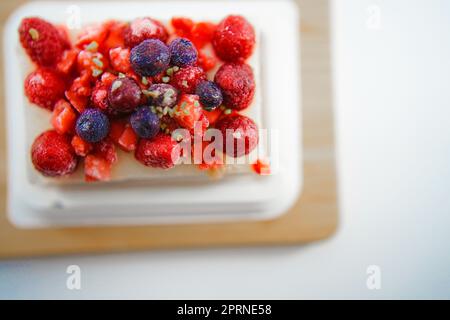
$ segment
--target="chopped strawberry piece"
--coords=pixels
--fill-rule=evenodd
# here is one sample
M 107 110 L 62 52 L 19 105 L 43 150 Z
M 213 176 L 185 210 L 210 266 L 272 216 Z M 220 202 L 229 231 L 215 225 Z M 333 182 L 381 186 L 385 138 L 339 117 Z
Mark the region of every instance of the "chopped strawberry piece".
M 85 141 L 77 135 L 74 135 L 71 141 L 71 144 L 75 151 L 75 153 L 79 156 L 84 157 L 88 155 L 92 150 L 94 146 L 90 143 Z
M 121 136 L 125 129 L 126 125 L 126 121 L 122 119 L 118 119 L 110 122 L 110 128 L 109 137 L 117 144 L 119 144 L 119 140 Z
M 108 87 L 103 84 L 102 82 L 98 81 L 95 86 L 93 90 L 92 89 L 91 101 L 94 106 L 102 110 L 107 110 L 108 108 Z
M 270 175 L 271 173 L 271 169 L 269 164 L 259 159 L 255 162 L 255 163 L 251 165 L 252 168 L 257 174 L 262 175 Z
M 218 108 L 215 109 L 211 111 L 209 111 L 203 110 L 203 113 L 207 118 L 209 122 L 209 125 L 214 125 L 222 114 L 222 109 Z
M 80 113 L 84 111 L 88 105 L 89 99 L 90 94 L 91 96 L 91 91 L 89 79 L 89 75 L 87 73 L 83 73 L 82 75 L 74 80 L 69 90 L 64 93 L 66 97 L 74 108 Z
M 118 140 L 118 143 L 121 148 L 126 151 L 134 151 L 136 148 L 138 140 L 138 137 L 130 125 L 127 124 L 125 129 Z
M 111 168 L 112 166 L 110 162 L 100 156 L 91 154 L 86 156 L 84 163 L 85 181 L 89 182 L 100 181 L 109 181 L 111 178 Z
M 60 72 L 64 74 L 68 74 L 72 71 L 76 61 L 79 53 L 79 49 L 72 49 L 64 51 L 64 52 L 61 59 L 56 66 L 56 69 Z
M 192 28 L 194 27 L 194 21 L 188 18 L 179 17 L 175 17 L 171 19 L 171 24 L 174 28 L 175 32 L 179 37 L 183 37 L 190 38 Z
M 107 161 L 112 164 L 116 162 L 117 162 L 117 154 L 116 149 L 114 144 L 111 140 L 107 139 L 106 139 L 99 142 L 94 145 L 94 154 L 101 157 Z
M 216 25 L 210 22 L 199 22 L 194 25 L 190 31 L 190 38 L 197 48 L 201 48 L 203 47 L 212 40 L 216 26 Z
M 81 49 L 83 49 L 88 45 L 94 42 L 96 42 L 98 46 L 103 43 L 107 36 L 108 36 L 108 32 L 107 25 L 98 23 L 94 24 L 88 26 L 84 28 L 80 35 L 79 35 L 77 40 L 75 46 Z
M 62 99 L 55 104 L 52 116 L 51 123 L 54 128 L 59 134 L 63 134 L 75 131 L 74 130 L 75 124 L 77 117 L 76 113 L 68 102 Z
M 116 47 L 118 48 L 111 49 L 109 52 L 109 56 L 111 64 L 111 65 L 115 71 L 125 73 L 129 72 L 131 70 L 130 57 L 130 50 L 127 48 Z
M 127 151 L 131 151 L 135 150 L 138 142 L 138 137 L 132 128 L 129 123 L 122 119 L 111 122 L 109 136 L 122 150 Z
M 112 84 L 113 81 L 117 79 L 117 76 L 109 72 L 104 72 L 101 77 L 101 81 L 104 85 L 108 86 Z
M 95 78 L 99 77 L 108 66 L 108 62 L 106 58 L 102 54 L 98 52 L 92 52 L 88 50 L 83 50 L 79 52 L 77 60 L 79 72 L 87 72 L 91 77 Z
M 215 67 L 218 62 L 218 59 L 211 53 L 209 54 L 207 53 L 203 50 L 199 50 L 198 53 L 198 63 L 200 67 L 202 67 L 205 72 L 209 71 Z
M 129 24 L 126 24 L 128 23 L 111 20 L 113 21 L 106 22 L 105 25 L 109 32 L 107 37 L 102 45 L 102 52 L 108 53 L 111 49 L 118 47 L 123 47 L 125 46 L 124 41 L 124 33 Z
M 195 122 L 200 121 L 203 114 L 202 110 L 203 110 L 199 102 L 199 97 L 196 95 L 187 94 L 183 94 L 180 98 L 179 102 L 174 108 L 174 117 L 178 124 L 183 127 L 192 130 L 194 129 Z

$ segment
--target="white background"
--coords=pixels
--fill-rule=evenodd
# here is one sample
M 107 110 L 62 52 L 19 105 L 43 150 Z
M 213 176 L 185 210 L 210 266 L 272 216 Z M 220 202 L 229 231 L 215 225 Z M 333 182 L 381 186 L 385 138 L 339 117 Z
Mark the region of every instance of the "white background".
M 446 0 L 388 0 L 384 1 L 334 0 L 332 8 L 333 55 L 336 123 L 341 227 L 333 237 L 322 242 L 296 247 L 200 250 L 121 254 L 85 257 L 79 256 L 0 262 L 0 298 L 450 298 L 450 2 Z M 66 266 L 78 264 L 82 271 L 82 289 L 77 291 L 66 290 Z M 366 286 L 366 270 L 369 265 L 378 265 L 381 269 L 381 290 L 369 290 Z M 378 9 L 381 17 L 379 25 L 370 18 Z

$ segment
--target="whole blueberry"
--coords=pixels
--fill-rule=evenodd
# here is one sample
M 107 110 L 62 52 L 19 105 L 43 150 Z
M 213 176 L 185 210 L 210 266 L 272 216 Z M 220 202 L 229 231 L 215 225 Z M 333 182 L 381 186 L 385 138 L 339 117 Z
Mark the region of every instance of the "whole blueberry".
M 87 109 L 83 111 L 77 120 L 76 125 L 76 134 L 86 141 L 92 143 L 98 142 L 105 138 L 109 134 L 110 125 L 108 117 L 98 109 Z
M 176 66 L 183 67 L 195 64 L 198 55 L 195 47 L 192 42 L 184 38 L 176 38 L 170 43 L 169 48 L 171 56 L 171 64 Z
M 170 60 L 170 53 L 168 48 L 162 41 L 155 39 L 149 39 L 145 40 L 131 50 L 130 61 L 133 70 L 141 76 L 155 76 L 162 72 L 169 66 Z
M 139 108 L 132 114 L 130 118 L 130 122 L 132 127 L 135 132 L 139 137 L 148 139 L 153 137 L 157 135 L 160 129 L 160 120 L 156 114 L 151 111 L 149 107 L 144 106 Z
M 167 107 L 171 108 L 175 106 L 177 102 L 178 93 L 176 88 L 168 84 L 160 83 L 158 84 L 154 84 L 150 86 L 146 93 L 149 99 L 149 103 L 154 106 L 159 107 L 158 106 L 163 108 Z
M 142 98 L 142 93 L 141 89 L 134 79 L 126 77 L 120 78 L 120 77 L 113 81 L 109 89 L 108 93 L 108 97 L 109 107 L 113 114 L 124 114 L 129 113 L 133 111 L 141 104 Z
M 205 110 L 209 111 L 213 110 L 222 104 L 223 100 L 222 92 L 218 86 L 212 81 L 202 81 L 197 85 L 196 89 L 196 93 L 199 97 L 200 102 Z

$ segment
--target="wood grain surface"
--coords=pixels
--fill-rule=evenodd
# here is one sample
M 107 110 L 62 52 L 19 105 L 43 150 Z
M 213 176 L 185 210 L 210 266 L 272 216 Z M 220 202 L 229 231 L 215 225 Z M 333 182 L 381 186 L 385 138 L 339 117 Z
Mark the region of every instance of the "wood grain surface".
M 335 162 L 333 116 L 331 103 L 330 50 L 328 4 L 327 0 L 300 0 L 301 16 L 302 45 L 301 62 L 303 113 L 303 137 L 304 159 L 304 173 L 304 190 L 296 203 L 286 214 L 275 220 L 259 222 L 247 222 L 216 224 L 122 227 L 70 228 L 28 230 L 18 230 L 9 223 L 6 216 L 6 147 L 4 125 L 0 126 L 0 258 L 7 258 L 59 254 L 82 253 L 94 253 L 133 250 L 222 246 L 265 245 L 290 245 L 322 239 L 331 235 L 337 227 L 338 215 Z M 9 14 L 18 6 L 26 1 L 8 1 L 0 2 L 1 33 L 3 36 L 3 25 Z M 0 122 L 4 124 L 4 86 L 0 85 Z M 3 55 L 1 59 L 0 71 L 1 83 L 5 81 L 3 73 Z

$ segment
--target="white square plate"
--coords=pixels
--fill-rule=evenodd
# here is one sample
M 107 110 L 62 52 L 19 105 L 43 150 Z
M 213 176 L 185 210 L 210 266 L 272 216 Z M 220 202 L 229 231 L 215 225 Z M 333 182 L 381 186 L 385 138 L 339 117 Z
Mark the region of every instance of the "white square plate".
M 24 228 L 89 225 L 181 223 L 267 219 L 272 218 L 286 211 L 297 198 L 302 186 L 301 157 L 301 134 L 299 80 L 299 24 L 298 9 L 292 1 L 257 2 L 253 1 L 152 2 L 106 2 L 33 2 L 18 9 L 9 19 L 5 27 L 4 44 L 7 114 L 8 150 L 9 167 L 8 176 L 8 217 L 16 226 Z M 255 27 L 259 34 L 258 50 L 260 71 L 257 80 L 262 112 L 260 125 L 274 133 L 276 138 L 271 144 L 272 166 L 273 174 L 266 176 L 244 174 L 230 175 L 221 180 L 195 180 L 179 179 L 164 181 L 128 181 L 83 185 L 35 184 L 26 172 L 30 162 L 27 117 L 30 106 L 23 93 L 24 63 L 20 52 L 17 29 L 22 18 L 29 16 L 39 16 L 55 23 L 64 23 L 70 12 L 69 8 L 80 10 L 82 24 L 114 18 L 128 20 L 142 16 L 149 16 L 165 21 L 174 16 L 185 16 L 198 20 L 218 21 L 230 13 L 244 15 Z

